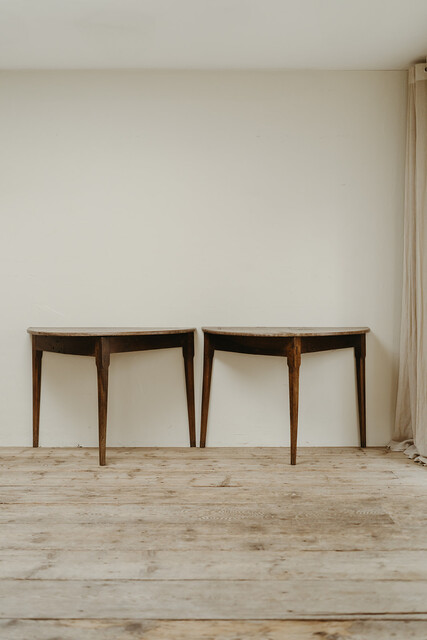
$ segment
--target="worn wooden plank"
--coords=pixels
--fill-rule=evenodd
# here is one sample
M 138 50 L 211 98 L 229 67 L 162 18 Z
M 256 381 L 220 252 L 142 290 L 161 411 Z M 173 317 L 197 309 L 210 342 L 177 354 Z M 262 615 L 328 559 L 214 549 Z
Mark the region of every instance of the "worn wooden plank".
M 351 484 L 341 485 L 339 490 L 330 483 L 321 483 L 311 486 L 301 487 L 295 482 L 281 488 L 274 486 L 260 490 L 256 487 L 227 486 L 225 477 L 217 484 L 176 488 L 137 485 L 131 486 L 127 483 L 95 483 L 91 486 L 81 486 L 66 484 L 62 487 L 29 485 L 19 485 L 0 489 L 0 504 L 101 504 L 146 504 L 147 502 L 169 504 L 244 504 L 258 505 L 267 503 L 287 504 L 325 499 L 347 501 L 348 506 L 357 494 L 357 499 L 368 500 L 387 496 L 389 486 L 377 487 L 357 487 L 357 492 Z M 407 488 L 397 485 L 390 494 L 401 503 L 408 502 L 408 495 L 422 507 L 426 499 L 426 487 L 418 485 L 409 492 Z
M 57 471 L 61 472 L 65 469 L 95 473 L 103 472 L 104 476 L 134 468 L 139 470 L 150 469 L 174 470 L 190 468 L 193 464 L 202 471 L 204 469 L 215 469 L 217 465 L 230 469 L 230 460 L 233 460 L 236 470 L 258 469 L 262 470 L 275 469 L 289 474 L 293 477 L 309 472 L 335 472 L 339 471 L 351 473 L 356 477 L 355 470 L 369 469 L 375 471 L 392 470 L 398 477 L 408 473 L 414 477 L 421 473 L 426 473 L 425 468 L 414 463 L 400 454 L 375 458 L 368 456 L 364 457 L 355 455 L 350 466 L 348 456 L 338 457 L 333 455 L 311 456 L 302 448 L 302 454 L 294 470 L 288 463 L 283 451 L 279 456 L 274 448 L 270 455 L 258 456 L 237 456 L 233 459 L 229 454 L 221 455 L 220 451 L 213 452 L 209 449 L 192 449 L 203 454 L 186 454 L 186 449 L 176 450 L 175 456 L 167 455 L 162 458 L 147 452 L 129 456 L 119 453 L 117 449 L 108 449 L 113 453 L 106 469 L 100 470 L 90 464 L 95 460 L 94 456 L 76 454 L 76 450 L 69 450 L 70 454 L 66 456 L 62 449 L 57 455 L 39 455 L 40 447 L 34 456 L 30 457 L 26 455 L 8 456 L 0 455 L 2 470 L 26 469 L 35 471 L 42 470 Z
M 275 620 L 251 621 L 168 621 L 152 620 L 148 621 L 132 620 L 119 621 L 103 620 L 38 620 L 0 620 L 0 636 L 12 640 L 51 640 L 58 638 L 62 640 L 136 640 L 214 640 L 283 640 L 287 638 L 295 640 L 388 640 L 395 638 L 402 640 L 425 640 L 425 621 L 376 621 L 368 620 L 346 621 L 279 621 Z
M 99 548 L 102 539 L 102 549 L 111 553 L 114 549 L 157 550 L 212 549 L 236 551 L 268 550 L 280 553 L 301 550 L 337 550 L 341 551 L 362 550 L 397 550 L 409 547 L 415 550 L 427 550 L 427 539 L 424 528 L 399 529 L 377 523 L 362 527 L 357 524 L 350 526 L 323 527 L 297 523 L 293 526 L 271 527 L 271 525 L 248 525 L 241 523 L 203 523 L 146 525 L 131 522 L 126 525 L 106 524 L 99 527 L 82 524 L 60 524 L 54 523 L 50 526 L 28 525 L 2 525 L 2 547 L 13 549 L 80 549 L 93 550 Z
M 0 617 L 36 618 L 49 618 L 55 610 L 55 618 L 100 618 L 225 619 L 294 619 L 331 617 L 331 612 L 336 616 L 366 616 L 390 614 L 400 619 L 417 614 L 427 617 L 427 581 L 366 581 L 361 589 L 356 580 L 339 581 L 306 579 L 302 580 L 234 580 L 125 581 L 35 580 L 1 580 L 0 585 Z
M 246 525 L 260 524 L 275 527 L 289 524 L 294 521 L 302 525 L 324 524 L 335 526 L 341 523 L 362 525 L 393 524 L 396 517 L 390 515 L 390 508 L 384 508 L 383 498 L 372 497 L 367 500 L 354 498 L 350 506 L 346 499 L 332 501 L 327 497 L 322 499 L 300 501 L 291 498 L 287 500 L 253 504 L 245 503 L 228 505 L 211 503 L 199 504 L 156 504 L 148 503 L 118 504 L 112 509 L 110 504 L 74 504 L 46 504 L 40 503 L 26 504 L 24 510 L 21 504 L 3 504 L 0 510 L 0 523 L 7 524 L 33 523 L 39 526 L 49 526 L 53 522 L 88 525 L 135 523 L 147 525 L 159 523 L 189 524 L 196 523 L 228 523 L 241 522 Z
M 209 447 L 204 450 L 199 448 L 177 447 L 113 447 L 109 449 L 112 456 L 110 465 L 129 464 L 129 460 L 140 460 L 148 458 L 155 458 L 161 460 L 176 459 L 180 456 L 184 459 L 232 459 L 236 462 L 241 459 L 285 460 L 289 452 L 289 447 Z M 395 459 L 396 464 L 403 464 L 408 466 L 413 463 L 400 452 L 395 452 L 379 447 L 370 447 L 363 449 L 356 447 L 308 447 L 300 446 L 302 456 L 301 465 L 311 463 L 315 465 L 329 460 L 336 464 L 340 462 L 350 467 L 356 460 L 373 461 L 378 464 L 381 460 Z M 97 461 L 98 448 L 39 447 L 36 451 L 31 447 L 1 447 L 0 452 L 0 458 L 5 461 L 15 459 L 40 460 L 44 459 L 83 462 L 90 459 Z
M 407 550 L 387 551 L 303 551 L 293 550 L 289 552 L 255 551 L 183 550 L 138 551 L 134 549 L 115 548 L 113 553 L 105 553 L 104 549 L 85 550 L 9 549 L 0 551 L 0 579 L 7 579 L 118 580 L 261 580 L 286 579 L 349 580 L 360 581 L 401 580 L 408 581 L 427 580 L 427 552 Z
M 190 527 L 177 529 L 176 534 L 179 538 L 173 536 L 172 527 L 167 534 L 158 535 L 156 539 L 144 537 L 145 531 L 141 530 L 133 535 L 123 533 L 123 529 L 117 527 L 107 530 L 103 548 L 110 553 L 115 550 L 133 545 L 136 551 L 170 549 L 180 551 L 192 546 L 199 550 L 208 550 L 213 547 L 219 550 L 236 551 L 268 550 L 280 553 L 294 550 L 304 551 L 321 550 L 330 551 L 373 550 L 378 548 L 382 550 L 399 550 L 411 539 L 410 532 L 402 533 L 393 532 L 389 539 L 383 541 L 382 538 L 386 533 L 365 532 L 352 536 L 350 540 L 335 542 L 337 534 L 323 535 L 301 531 L 295 531 L 284 539 L 282 534 L 271 535 L 267 541 L 261 531 L 242 538 L 244 531 L 237 532 L 233 535 L 226 530 L 221 534 L 202 535 L 200 531 Z M 52 534 L 45 530 L 25 531 L 7 539 L 3 548 L 46 549 L 54 550 L 66 548 L 92 550 L 99 547 L 99 531 L 74 527 L 68 536 L 65 535 L 65 528 L 56 527 Z M 421 529 L 411 547 L 417 550 L 427 550 L 427 543 Z M 76 535 L 82 537 L 76 539 Z M 61 535 L 65 536 L 62 540 Z
M 427 474 L 426 470 L 410 461 L 403 454 L 395 452 L 389 453 L 376 449 L 372 451 L 368 450 L 350 449 L 338 456 L 336 449 L 301 449 L 297 466 L 292 469 L 288 463 L 288 450 L 275 448 L 264 449 L 262 455 L 251 449 L 242 448 L 233 456 L 228 449 L 166 449 L 163 457 L 157 449 L 146 449 L 124 450 L 109 448 L 109 463 L 106 469 L 99 470 L 95 464 L 97 460 L 97 450 L 67 449 L 56 450 L 39 448 L 31 455 L 32 448 L 12 453 L 4 449 L 0 451 L 1 468 L 2 476 L 6 476 L 8 471 L 12 472 L 25 468 L 37 472 L 47 472 L 52 476 L 65 470 L 83 472 L 96 477 L 113 477 L 128 472 L 160 471 L 164 472 L 190 469 L 192 465 L 199 472 L 225 469 L 230 470 L 230 460 L 233 459 L 233 470 L 238 471 L 250 471 L 262 468 L 266 471 L 273 470 L 288 473 L 290 478 L 294 479 L 309 472 L 334 474 L 339 471 L 352 475 L 354 480 L 359 478 L 354 470 L 388 471 L 396 474 L 400 471 L 409 473 L 408 478 L 418 478 L 420 473 Z M 347 455 L 351 453 L 351 465 Z
M 90 472 L 52 473 L 48 471 L 36 472 L 29 472 L 27 476 L 28 483 L 39 487 L 50 486 L 61 488 L 65 482 L 72 484 L 85 484 L 89 487 L 96 480 L 100 486 L 120 486 L 124 481 L 127 487 L 138 486 L 148 487 L 153 486 L 158 488 L 199 487 L 232 487 L 281 488 L 295 484 L 295 478 L 278 469 L 274 473 L 270 471 L 266 474 L 227 469 L 206 471 L 206 470 L 188 469 L 183 471 L 161 470 L 132 469 L 120 474 L 110 474 L 102 475 L 102 472 Z M 349 474 L 314 473 L 298 474 L 298 486 L 312 487 L 315 482 L 327 483 L 329 479 L 334 482 L 337 492 L 343 486 L 358 487 L 362 489 L 366 484 L 366 479 L 361 476 L 353 477 Z M 386 484 L 390 483 L 402 486 L 408 486 L 405 482 L 399 482 L 392 471 L 370 473 L 370 481 Z M 23 478 L 15 471 L 3 471 L 0 475 L 0 488 L 10 486 L 19 486 Z M 414 479 L 415 487 L 420 484 Z
M 251 621 L 242 620 L 232 621 L 172 621 L 131 619 L 122 621 L 112 620 L 26 620 L 10 619 L 0 621 L 0 637 L 10 640 L 95 640 L 264 640 L 331 640 L 389 640 L 393 638 L 400 640 L 426 640 L 426 621 L 369 620 L 343 621 L 315 621 L 273 620 Z

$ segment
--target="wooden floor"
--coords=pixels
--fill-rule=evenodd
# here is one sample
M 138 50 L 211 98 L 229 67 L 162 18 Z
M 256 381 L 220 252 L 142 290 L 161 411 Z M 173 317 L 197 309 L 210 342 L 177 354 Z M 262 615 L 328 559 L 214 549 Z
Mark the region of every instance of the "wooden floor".
M 0 450 L 0 638 L 8 640 L 214 640 L 390 640 L 427 639 L 427 469 L 408 460 L 403 454 L 377 449 L 300 449 L 296 467 L 288 465 L 289 450 L 276 448 L 140 449 L 108 449 L 106 468 L 98 467 L 96 449 L 18 449 L 4 448 Z

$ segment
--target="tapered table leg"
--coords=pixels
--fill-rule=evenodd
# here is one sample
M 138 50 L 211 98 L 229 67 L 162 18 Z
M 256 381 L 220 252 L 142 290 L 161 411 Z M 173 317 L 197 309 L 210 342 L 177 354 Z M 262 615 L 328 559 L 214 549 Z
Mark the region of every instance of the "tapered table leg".
M 194 380 L 194 334 L 192 333 L 188 338 L 183 348 L 184 363 L 186 387 L 187 403 L 189 426 L 189 431 L 190 447 L 196 447 L 195 416 Z
M 96 358 L 98 389 L 98 410 L 99 432 L 99 464 L 103 467 L 106 463 L 106 436 L 107 416 L 108 394 L 108 372 L 110 360 L 110 355 L 108 339 L 103 337 L 98 339 L 96 346 Z
M 360 439 L 360 446 L 365 449 L 366 445 L 366 405 L 365 382 L 365 371 L 366 349 L 366 337 L 363 333 L 360 337 L 360 343 L 355 348 L 356 374 L 358 402 L 359 425 Z
M 38 447 L 39 443 L 39 432 L 40 410 L 41 382 L 41 377 L 42 359 L 43 351 L 37 350 L 35 343 L 35 338 L 33 335 L 32 346 L 32 389 L 33 411 L 33 447 Z
M 299 390 L 299 373 L 301 361 L 301 342 L 300 338 L 293 338 L 287 354 L 287 360 L 289 371 L 289 395 L 290 417 L 290 442 L 291 446 L 290 459 L 291 465 L 296 465 L 297 444 L 298 422 Z
M 202 402 L 201 419 L 201 428 L 200 447 L 206 447 L 206 442 L 207 426 L 209 406 L 210 393 L 213 359 L 213 354 L 214 352 L 210 340 L 209 335 L 205 334 L 204 339 L 204 352 L 203 375 Z

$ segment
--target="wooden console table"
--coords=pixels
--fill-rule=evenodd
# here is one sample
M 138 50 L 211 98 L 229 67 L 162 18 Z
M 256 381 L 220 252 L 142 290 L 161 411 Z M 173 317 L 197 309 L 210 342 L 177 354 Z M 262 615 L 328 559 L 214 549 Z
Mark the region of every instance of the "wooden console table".
M 365 361 L 366 351 L 366 333 L 370 331 L 368 327 L 348 328 L 290 328 L 284 327 L 274 328 L 262 327 L 258 328 L 236 327 L 204 327 L 204 356 L 200 446 L 205 448 L 214 350 L 251 354 L 281 356 L 286 357 L 289 370 L 289 377 L 291 464 L 296 464 L 299 390 L 299 372 L 301 360 L 301 354 L 313 352 L 346 348 L 354 348 L 356 364 L 356 372 L 358 399 L 360 439 L 361 447 L 366 447 Z
M 194 382 L 193 360 L 194 356 L 194 329 L 168 328 L 149 329 L 143 328 L 29 328 L 28 332 L 32 337 L 33 416 L 33 447 L 37 447 L 39 442 L 40 397 L 41 387 L 41 367 L 43 351 L 96 357 L 98 389 L 99 451 L 99 464 L 106 465 L 106 440 L 108 381 L 108 371 L 110 360 L 110 354 L 115 353 L 180 347 L 183 351 L 189 424 L 190 446 L 196 446 L 195 431 Z

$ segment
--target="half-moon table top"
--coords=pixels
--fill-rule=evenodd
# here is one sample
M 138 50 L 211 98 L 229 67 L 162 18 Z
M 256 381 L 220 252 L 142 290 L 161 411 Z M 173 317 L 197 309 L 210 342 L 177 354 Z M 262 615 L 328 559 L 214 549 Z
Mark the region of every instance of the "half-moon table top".
M 148 335 L 177 334 L 193 332 L 197 329 L 191 328 L 153 328 L 139 327 L 135 328 L 119 327 L 29 327 L 27 330 L 29 334 L 36 335 L 61 336 L 76 337 L 82 336 L 91 337 L 131 336 Z
M 367 327 L 203 327 L 203 331 L 207 333 L 235 336 L 281 337 L 298 337 L 329 336 L 358 334 L 366 334 L 371 330 Z

